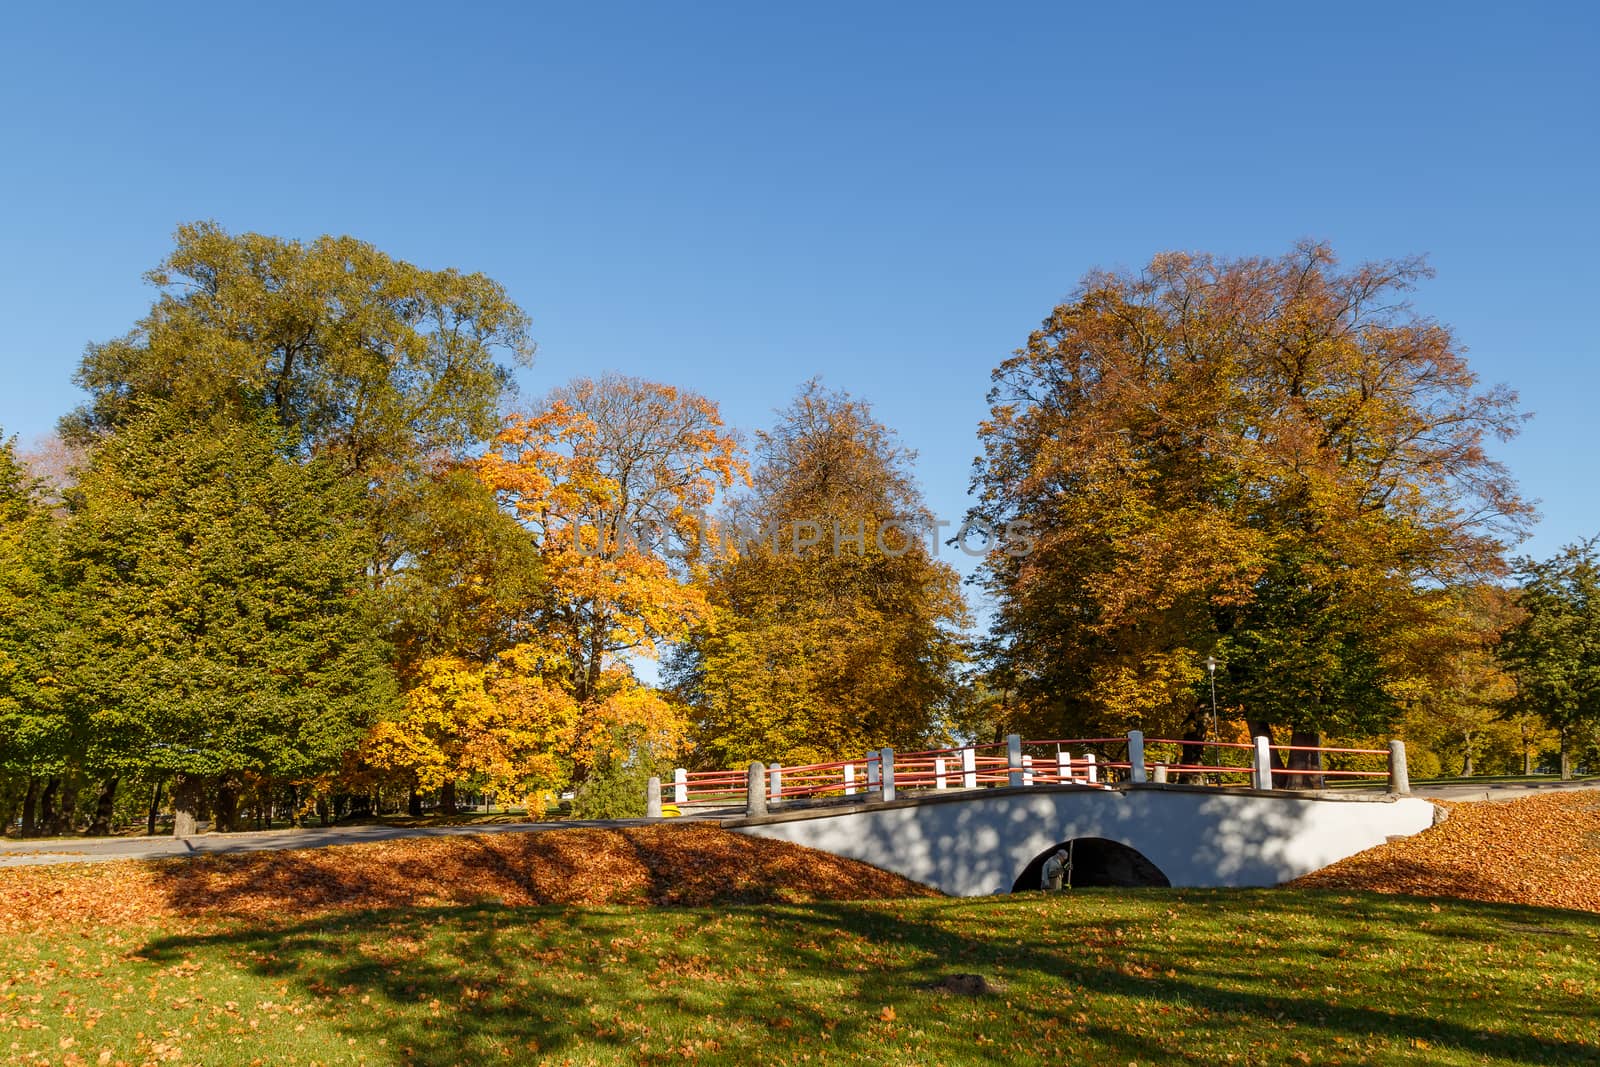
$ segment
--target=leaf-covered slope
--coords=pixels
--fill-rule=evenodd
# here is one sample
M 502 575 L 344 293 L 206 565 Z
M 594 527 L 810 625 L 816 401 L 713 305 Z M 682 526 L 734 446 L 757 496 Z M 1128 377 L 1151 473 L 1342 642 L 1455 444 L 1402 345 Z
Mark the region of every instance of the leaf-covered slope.
M 704 824 L 411 839 L 317 849 L 0 870 L 0 932 L 68 922 L 133 922 L 172 916 L 303 917 L 340 910 L 497 902 L 512 905 L 680 904 L 695 905 L 776 900 L 796 902 L 938 895 L 933 890 L 864 864 L 785 843 L 737 835 Z
M 1544 795 L 1500 803 L 1448 803 L 1450 819 L 1422 833 L 1370 849 L 1290 883 L 1295 887 L 1326 888 L 1449 897 L 1600 912 L 1600 792 L 1582 791 Z

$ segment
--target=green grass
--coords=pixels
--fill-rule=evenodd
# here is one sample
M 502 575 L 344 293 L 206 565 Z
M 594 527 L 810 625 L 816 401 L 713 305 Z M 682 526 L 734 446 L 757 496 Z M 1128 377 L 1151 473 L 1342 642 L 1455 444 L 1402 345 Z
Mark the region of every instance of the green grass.
M 56 929 L 48 934 L 0 939 L 0 1060 L 10 1063 L 412 1064 L 571 1063 L 879 1063 L 883 1064 L 1140 1063 L 1556 1064 L 1600 1062 L 1600 915 L 1480 904 L 1291 891 L 1077 891 L 1056 896 L 702 909 L 477 908 L 352 914 L 264 927 L 211 921 L 166 930 Z M 996 995 L 968 998 L 929 990 L 939 976 L 975 972 L 1003 986 Z

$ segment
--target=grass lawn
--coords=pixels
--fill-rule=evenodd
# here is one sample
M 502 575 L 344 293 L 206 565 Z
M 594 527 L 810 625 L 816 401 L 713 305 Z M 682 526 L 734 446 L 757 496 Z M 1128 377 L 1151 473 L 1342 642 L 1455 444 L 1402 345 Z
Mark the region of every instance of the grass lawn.
M 302 921 L 251 923 L 236 919 L 165 919 L 160 929 L 88 923 L 0 936 L 0 1058 L 8 1063 L 133 1064 L 170 1062 L 220 1064 L 763 1063 L 991 1064 L 996 1063 L 1597 1063 L 1600 1050 L 1600 915 L 1491 904 L 1319 891 L 1075 891 L 1063 895 L 693 908 L 483 906 L 339 913 Z M 999 989 L 973 998 L 930 989 L 940 977 L 960 973 L 980 973 Z

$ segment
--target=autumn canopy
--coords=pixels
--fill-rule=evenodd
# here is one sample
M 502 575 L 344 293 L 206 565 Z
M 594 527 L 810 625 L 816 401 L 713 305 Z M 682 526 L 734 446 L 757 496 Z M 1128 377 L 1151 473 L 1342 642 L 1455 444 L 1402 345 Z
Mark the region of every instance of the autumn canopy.
M 865 400 L 810 380 L 764 425 L 743 433 L 726 422 L 713 391 L 602 373 L 517 396 L 516 373 L 532 364 L 531 321 L 499 284 L 480 274 L 418 268 L 348 236 L 295 241 L 198 224 L 180 227 L 172 253 L 148 275 L 156 300 L 124 337 L 89 345 L 77 379 L 89 396 L 45 456 L 0 444 L 0 821 L 31 834 L 173 817 L 179 833 L 203 817 L 224 829 L 314 813 L 326 820 L 405 804 L 453 810 L 463 793 L 539 812 L 565 800 L 580 814 L 635 812 L 647 776 L 673 767 L 843 758 L 880 745 L 932 745 L 1004 735 L 1097 736 L 1137 727 L 1199 740 L 1212 730 L 1207 659 L 1215 666 L 1221 732 L 1365 740 L 1401 731 L 1436 769 L 1523 765 L 1592 751 L 1600 702 L 1592 545 L 1545 564 L 1506 559 L 1532 513 L 1492 451 L 1522 420 L 1512 392 L 1479 384 L 1452 332 L 1408 302 L 1429 271 L 1419 259 L 1341 266 L 1328 246 L 1306 243 L 1270 259 L 1164 253 L 1139 272 L 1090 274 L 994 372 L 989 414 L 979 427 L 970 524 L 1027 534 L 1022 543 L 995 538 L 977 571 L 990 632 L 976 636 L 958 571 L 938 554 L 941 522 L 922 497 L 910 452 Z

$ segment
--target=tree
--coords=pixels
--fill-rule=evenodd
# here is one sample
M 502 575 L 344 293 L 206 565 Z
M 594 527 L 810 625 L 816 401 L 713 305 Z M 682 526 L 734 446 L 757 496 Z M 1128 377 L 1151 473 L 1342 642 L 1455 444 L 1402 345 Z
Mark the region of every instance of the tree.
M 578 708 L 567 688 L 542 675 L 543 658 L 530 648 L 514 648 L 487 665 L 442 655 L 424 661 L 398 715 L 377 723 L 363 744 L 362 759 L 381 773 L 403 777 L 411 788 L 427 792 L 463 780 L 502 796 L 524 799 L 531 814 L 541 813 L 553 793 L 564 786 L 569 776 Z
M 499 285 L 481 274 L 423 270 L 351 237 L 324 236 L 308 244 L 255 233 L 231 235 L 212 222 L 180 226 L 174 250 L 146 279 L 160 291 L 152 309 L 126 337 L 89 346 L 75 380 L 91 395 L 88 403 L 62 421 L 68 439 L 91 442 L 158 400 L 190 413 L 225 413 L 249 422 L 266 412 L 299 450 L 337 455 L 347 469 L 369 473 L 472 444 L 493 433 L 510 372 L 496 359 L 531 360 L 526 317 Z
M 459 464 L 475 446 L 494 432 L 511 383 L 509 363 L 527 363 L 533 355 L 526 317 L 501 286 L 481 274 L 420 269 L 350 237 L 324 236 L 307 244 L 254 233 L 230 234 L 211 222 L 180 226 L 173 252 L 146 278 L 159 290 L 155 304 L 127 336 L 88 347 L 76 379 L 89 393 L 88 403 L 62 421 L 62 434 L 74 447 L 99 446 L 159 405 L 178 418 L 210 426 L 219 440 L 240 432 L 269 434 L 284 461 L 319 465 L 315 478 L 348 476 L 358 489 L 356 512 L 340 511 L 350 533 L 365 536 L 365 560 L 350 572 L 382 592 L 404 674 L 409 677 L 432 655 L 466 653 L 484 658 L 517 639 L 495 629 L 509 612 L 496 606 L 536 579 L 535 560 L 507 535 L 516 531 Z
M 77 473 L 87 462 L 87 449 L 67 443 L 59 434 L 49 434 L 38 439 L 27 449 L 18 451 L 17 456 L 23 466 L 39 487 L 39 497 L 57 511 L 65 511 L 67 496 L 77 480 Z
M 547 639 L 552 654 L 570 668 L 572 692 L 581 709 L 577 737 L 577 771 L 581 779 L 600 752 L 616 749 L 635 727 L 622 728 L 612 714 L 623 709 L 612 701 L 615 677 L 629 656 L 656 656 L 662 643 L 679 639 L 707 612 L 703 592 L 691 580 L 702 554 L 702 516 L 719 493 L 744 475 L 736 438 L 726 431 L 715 405 L 701 396 L 635 378 L 607 376 L 597 380 L 580 379 L 552 392 L 530 412 L 510 418 L 478 464 L 478 475 L 521 522 L 537 548 L 544 585 L 540 600 L 517 624 Z M 670 717 L 678 714 L 667 702 L 624 704 Z M 674 738 L 680 730 L 665 720 L 642 735 Z
M 965 655 L 959 629 L 969 622 L 955 570 L 932 556 L 934 524 L 909 471 L 911 456 L 864 403 L 812 381 L 758 440 L 759 461 L 752 493 L 735 506 L 727 524 L 731 551 L 710 566 L 705 586 L 713 611 L 695 630 L 670 665 L 675 688 L 693 709 L 695 747 L 702 760 L 724 766 L 755 758 L 802 762 L 833 760 L 887 744 L 908 746 L 944 737 L 963 690 L 957 670 Z
M 1591 742 L 1600 730 L 1600 560 L 1597 556 L 1597 538 L 1566 547 L 1548 561 L 1518 560 L 1521 587 L 1518 602 L 1527 615 L 1509 632 L 1505 644 L 1506 659 L 1516 679 L 1518 703 L 1540 714 L 1559 735 L 1561 776 L 1571 777 L 1574 743 Z
M 420 665 L 435 657 L 454 657 L 478 664 L 489 664 L 501 653 L 535 637 L 524 622 L 545 593 L 538 550 L 518 521 L 499 507 L 492 491 L 478 480 L 470 464 L 440 461 L 424 471 L 421 477 L 391 483 L 381 491 L 379 526 L 388 533 L 381 553 L 393 561 L 380 590 L 393 622 L 397 661 L 402 680 L 409 682 L 419 673 Z
M 0 436 L 0 775 L 16 776 L 25 782 L 23 833 L 37 832 L 41 784 L 55 782 L 74 754 L 73 743 L 80 732 L 64 697 L 58 649 L 65 626 L 58 558 L 58 530 L 38 481 L 27 472 L 16 453 L 14 440 Z
M 143 771 L 174 776 L 179 834 L 190 830 L 203 784 L 226 785 L 247 770 L 293 783 L 334 769 L 393 695 L 394 683 L 364 567 L 368 548 L 361 525 L 364 487 L 331 458 L 297 461 L 292 440 L 268 422 L 223 424 L 159 405 L 125 416 L 117 432 L 99 442 L 78 490 L 78 506 L 68 530 L 65 566 L 74 595 L 73 698 L 90 711 L 85 761 L 108 771 Z
M 1407 706 L 1403 732 L 1414 768 L 1425 758 L 1416 741 L 1441 758 L 1440 771 L 1469 777 L 1477 773 L 1511 772 L 1519 761 L 1526 771 L 1531 760 L 1527 745 L 1533 739 L 1516 720 L 1512 702 L 1516 686 L 1499 653 L 1502 637 L 1521 615 L 1512 592 L 1494 583 L 1476 583 L 1436 592 L 1436 625 L 1414 645 L 1415 685 L 1402 699 Z
M 1327 246 L 1308 243 L 1279 258 L 1230 260 L 1178 253 L 1159 256 L 1140 274 L 1093 273 L 996 372 L 973 486 L 980 499 L 973 516 L 994 526 L 1026 520 L 1038 536 L 1030 554 L 989 553 L 984 582 L 996 601 L 1000 664 L 1016 681 L 1018 721 L 1047 731 L 1182 730 L 1198 737 L 1204 656 L 1217 655 L 1219 695 L 1249 717 L 1253 733 L 1290 726 L 1304 742 L 1326 731 L 1373 732 L 1392 724 L 1415 663 L 1407 650 L 1433 619 L 1430 591 L 1503 573 L 1503 545 L 1522 531 L 1530 513 L 1506 471 L 1485 453 L 1485 440 L 1512 436 L 1520 420 L 1513 393 L 1480 389 L 1449 329 L 1412 311 L 1403 295 L 1429 273 L 1419 260 L 1371 263 L 1343 272 Z

